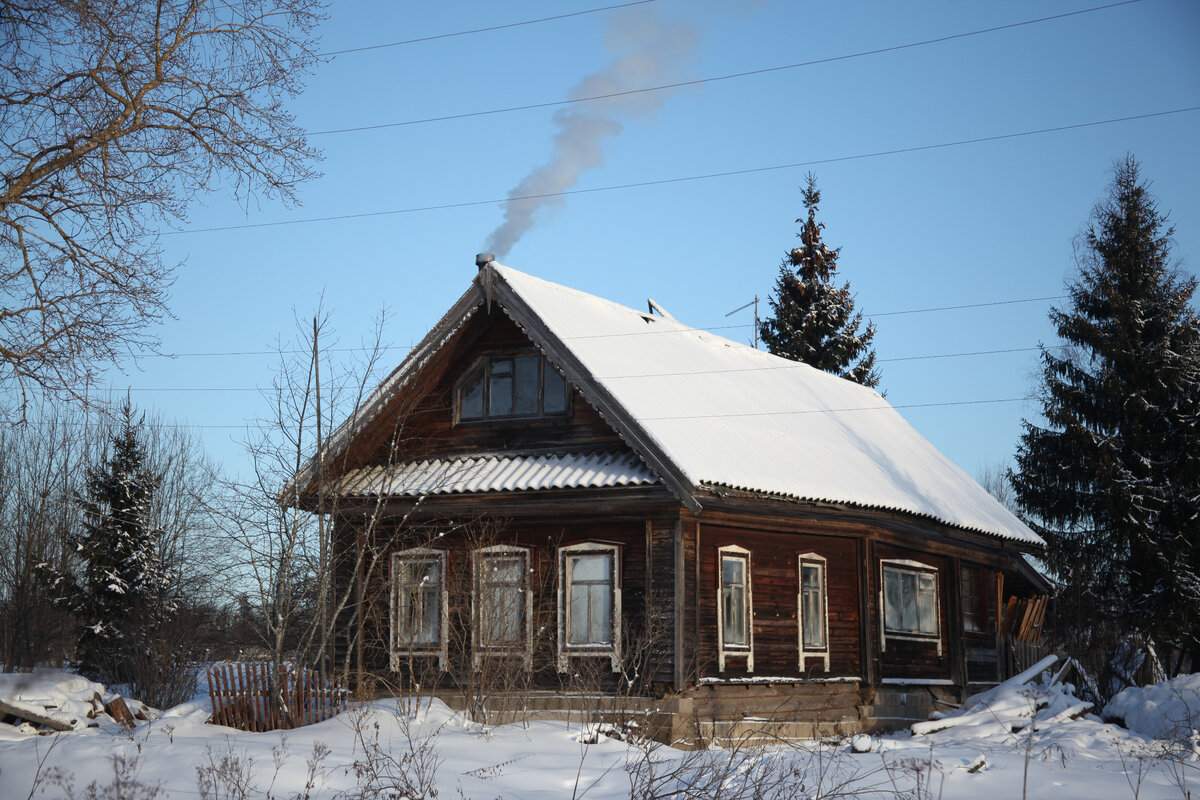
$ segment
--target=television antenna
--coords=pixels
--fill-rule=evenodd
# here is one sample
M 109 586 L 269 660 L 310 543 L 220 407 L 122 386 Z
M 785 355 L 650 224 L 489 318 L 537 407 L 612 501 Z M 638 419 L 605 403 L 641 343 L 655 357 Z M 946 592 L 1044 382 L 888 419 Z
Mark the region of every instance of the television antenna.
M 760 299 L 756 293 L 753 300 L 726 314 L 725 317 L 727 318 L 751 306 L 754 306 L 754 323 L 753 346 L 757 350 L 758 342 L 758 334 L 760 322 L 758 311 L 758 305 Z

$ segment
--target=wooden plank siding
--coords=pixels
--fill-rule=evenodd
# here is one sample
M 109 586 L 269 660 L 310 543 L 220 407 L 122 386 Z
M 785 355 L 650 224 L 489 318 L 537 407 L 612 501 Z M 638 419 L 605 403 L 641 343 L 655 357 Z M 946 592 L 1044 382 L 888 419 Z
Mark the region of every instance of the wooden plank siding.
M 874 631 L 880 642 L 880 678 L 884 680 L 912 679 L 925 680 L 952 680 L 952 642 L 960 640 L 962 622 L 951 614 L 950 592 L 958 585 L 949 571 L 952 559 L 924 550 L 918 550 L 880 542 L 876 546 L 871 578 L 872 619 Z M 908 560 L 920 562 L 937 570 L 938 614 L 938 641 L 916 641 L 883 635 L 881 597 L 881 564 L 889 560 Z
M 698 642 L 700 677 L 800 676 L 798 612 L 799 575 L 798 555 L 811 552 L 826 557 L 829 625 L 830 671 L 810 661 L 804 673 L 812 678 L 861 676 L 858 590 L 859 582 L 854 538 L 814 535 L 804 532 L 781 532 L 741 526 L 701 524 L 699 540 Z M 747 657 L 727 656 L 725 673 L 720 673 L 717 655 L 718 548 L 733 544 L 751 551 L 750 581 L 752 594 L 754 671 L 747 670 Z
M 497 308 L 490 315 L 482 310 L 476 313 L 422 369 L 419 392 L 400 392 L 356 438 L 337 467 L 338 472 L 364 465 L 385 465 L 429 458 L 518 450 L 534 450 L 547 447 L 588 449 L 624 447 L 620 438 L 576 390 L 572 394 L 569 416 L 561 417 L 500 419 L 454 424 L 454 393 L 457 383 L 483 355 L 491 353 L 536 352 L 530 339 Z
M 439 536 L 435 525 L 409 529 L 403 534 L 379 530 L 380 539 L 388 542 L 384 563 L 365 588 L 363 671 L 381 681 L 402 688 L 411 682 L 440 684 L 466 681 L 471 668 L 471 640 L 473 580 L 472 555 L 477 546 L 500 544 L 529 548 L 531 563 L 533 687 L 547 689 L 559 688 L 564 681 L 558 670 L 557 642 L 558 626 L 558 560 L 560 547 L 589 542 L 618 545 L 620 554 L 621 632 L 626 649 L 646 644 L 654 648 L 649 658 L 655 680 L 670 686 L 673 673 L 673 607 L 654 604 L 670 603 L 674 588 L 670 586 L 671 568 L 659 572 L 657 584 L 648 571 L 656 553 L 647 551 L 646 523 L 632 522 L 617 523 L 580 521 L 569 525 L 541 523 L 507 523 L 502 529 L 474 540 L 477 531 L 459 530 Z M 446 675 L 437 665 L 437 655 L 403 656 L 400 670 L 393 672 L 389 664 L 390 632 L 390 555 L 412 547 L 429 547 L 446 552 L 446 571 L 449 659 Z M 569 671 L 577 671 L 578 662 L 592 663 L 601 660 L 598 656 L 573 656 L 568 659 Z M 343 526 L 338 540 L 347 541 L 354 537 L 350 526 Z M 652 529 L 671 532 L 671 524 L 655 521 Z M 664 594 L 658 589 L 664 581 L 672 589 Z M 603 675 L 606 684 L 615 683 L 615 676 Z M 660 637 L 662 641 L 646 642 L 646 636 Z M 664 623 L 668 632 L 664 636 L 658 623 Z

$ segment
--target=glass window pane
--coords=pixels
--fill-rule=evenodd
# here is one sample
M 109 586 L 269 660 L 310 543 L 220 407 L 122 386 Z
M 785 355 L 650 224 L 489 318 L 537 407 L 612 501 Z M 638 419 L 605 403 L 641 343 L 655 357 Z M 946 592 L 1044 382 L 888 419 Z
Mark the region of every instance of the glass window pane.
M 490 374 L 493 376 L 508 376 L 512 375 L 512 363 L 511 359 L 503 358 L 492 359 L 490 366 Z
M 936 633 L 938 629 L 936 596 L 934 579 L 932 575 L 922 574 L 919 579 L 919 586 L 920 590 L 918 599 L 919 613 L 919 625 L 918 630 L 923 633 Z
M 805 589 L 820 589 L 820 568 L 812 564 L 804 564 L 802 567 L 802 584 Z
M 901 628 L 908 631 L 918 631 L 918 621 L 916 581 L 917 577 L 914 573 L 901 572 L 902 600 Z
M 611 640 L 611 597 L 608 586 L 604 584 L 596 585 L 589 585 L 589 641 L 596 644 L 609 644 Z
M 492 554 L 479 557 L 479 570 L 478 617 L 480 628 L 478 635 L 480 643 L 486 646 L 521 646 L 524 632 L 525 594 L 525 575 L 526 561 L 524 555 L 504 555 Z
M 724 558 L 722 562 L 723 582 L 727 585 L 739 585 L 744 584 L 744 560 L 740 558 Z
M 570 593 L 570 608 L 568 642 L 572 644 L 584 644 L 589 643 L 588 618 L 588 586 L 572 586 Z
M 571 557 L 571 579 L 575 581 L 610 580 L 611 570 L 611 557 L 605 554 Z
M 400 562 L 396 573 L 397 587 L 397 641 L 404 644 L 435 645 L 440 643 L 440 560 L 413 560 Z
M 520 582 L 523 571 L 523 559 L 514 557 L 494 556 L 486 559 L 486 579 L 490 582 L 515 583 Z
M 528 415 L 537 414 L 538 408 L 539 370 L 540 356 L 523 356 L 515 359 L 515 397 L 513 409 L 513 413 L 519 415 Z
M 902 629 L 902 617 L 901 610 L 902 606 L 901 573 L 894 570 L 884 569 L 885 605 L 885 627 L 896 630 Z
M 566 408 L 566 391 L 565 382 L 562 376 L 547 362 L 544 366 L 543 385 L 543 413 L 548 414 L 562 414 Z
M 460 401 L 460 419 L 478 419 L 483 417 L 483 374 L 480 370 L 468 380 L 461 390 Z
M 513 399 L 512 394 L 512 386 L 513 380 L 511 376 L 503 377 L 492 375 L 489 380 L 488 411 L 488 416 L 510 416 L 512 412 Z
M 822 600 L 819 593 L 812 590 L 806 590 L 803 594 L 803 624 L 804 636 L 803 643 L 806 647 L 821 648 L 824 644 L 824 617 Z
M 745 599 L 741 587 L 737 586 L 726 587 L 724 602 L 724 640 L 727 645 L 747 645 L 746 638 L 745 613 Z

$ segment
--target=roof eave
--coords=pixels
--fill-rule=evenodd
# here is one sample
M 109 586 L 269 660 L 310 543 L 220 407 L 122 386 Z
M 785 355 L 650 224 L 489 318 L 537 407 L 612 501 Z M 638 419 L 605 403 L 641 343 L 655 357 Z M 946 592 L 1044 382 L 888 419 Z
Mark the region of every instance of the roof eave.
M 310 457 L 284 485 L 276 496 L 277 502 L 285 507 L 293 503 L 291 499 L 306 493 L 315 477 L 318 463 L 329 463 L 343 453 L 355 435 L 372 422 L 393 396 L 446 342 L 466 321 L 484 301 L 484 295 L 476 280 L 469 287 L 404 359 L 326 440 L 322 451 Z

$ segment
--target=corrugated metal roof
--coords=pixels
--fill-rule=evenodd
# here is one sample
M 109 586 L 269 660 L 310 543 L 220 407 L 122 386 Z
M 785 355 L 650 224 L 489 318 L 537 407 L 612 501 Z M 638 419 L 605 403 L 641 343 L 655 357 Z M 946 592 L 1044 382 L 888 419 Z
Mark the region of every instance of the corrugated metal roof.
M 803 364 L 783 359 L 666 318 L 654 316 L 493 263 L 488 265 L 581 365 L 584 382 L 591 381 L 612 395 L 621 413 L 644 431 L 646 441 L 679 470 L 689 486 L 728 486 L 753 492 L 907 512 L 1022 543 L 1041 545 L 1043 540 L 923 437 L 874 390 Z
M 593 452 L 581 453 L 526 455 L 493 455 L 467 458 L 433 459 L 387 467 L 368 467 L 348 472 L 338 484 L 338 493 L 351 496 L 401 495 L 410 496 L 440 494 L 643 485 L 657 483 L 658 479 L 631 453 Z

